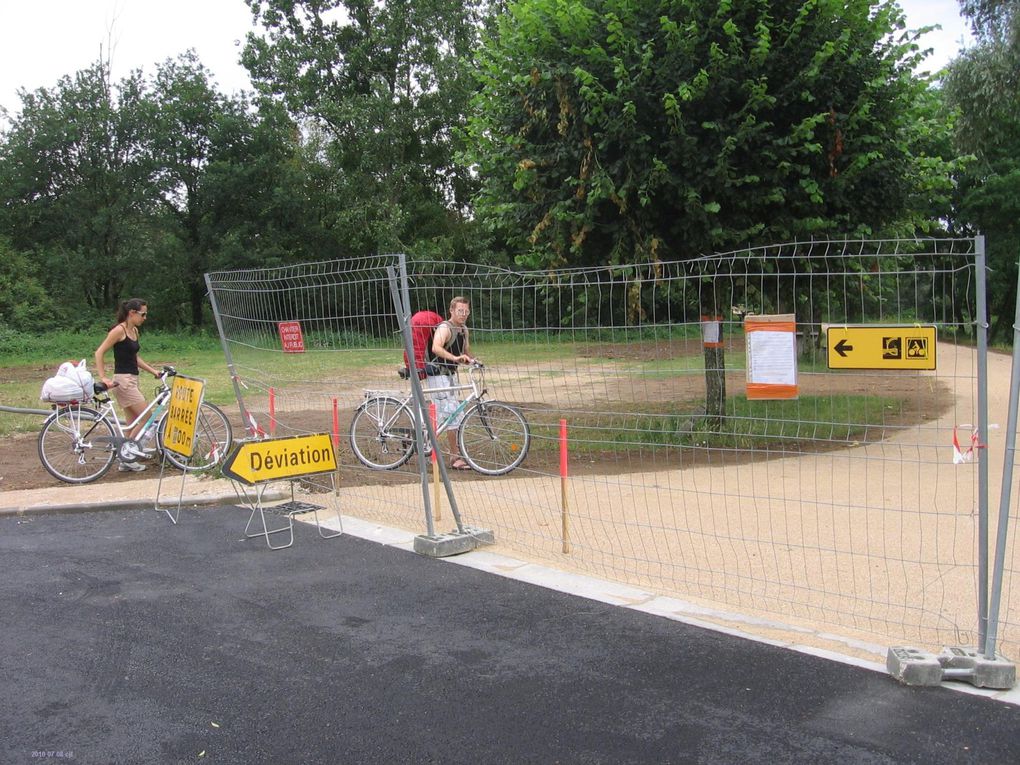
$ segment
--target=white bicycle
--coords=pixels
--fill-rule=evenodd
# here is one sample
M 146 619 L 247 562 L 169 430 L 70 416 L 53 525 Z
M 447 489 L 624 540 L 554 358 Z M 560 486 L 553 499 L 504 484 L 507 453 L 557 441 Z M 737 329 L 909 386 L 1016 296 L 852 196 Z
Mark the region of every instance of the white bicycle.
M 471 391 L 454 411 L 436 425 L 437 437 L 451 428 L 458 415 L 464 415 L 456 434 L 461 455 L 472 469 L 485 475 L 494 476 L 506 474 L 520 465 L 526 457 L 531 441 L 530 427 L 520 410 L 506 403 L 486 400 L 483 382 L 484 366 L 477 362 L 468 367 L 469 384 L 452 386 L 448 391 Z M 413 399 L 411 394 L 401 398 L 387 392 L 367 391 L 365 400 L 356 411 L 351 424 L 349 439 L 354 454 L 367 467 L 377 470 L 393 470 L 406 463 L 415 450 Z M 426 453 L 432 452 L 426 429 L 422 429 Z
M 202 402 L 196 421 L 193 457 L 187 459 L 170 450 L 163 450 L 162 444 L 171 389 L 167 382 L 177 371 L 167 365 L 160 374 L 160 385 L 153 400 L 133 422 L 121 425 L 104 383 L 94 383 L 94 397 L 89 401 L 76 401 L 54 404 L 54 412 L 45 420 L 38 438 L 38 454 L 45 469 L 52 475 L 62 481 L 81 484 L 95 481 L 106 473 L 117 458 L 127 463 L 137 459 L 131 448 L 140 449 L 147 436 L 154 435 L 155 455 L 163 454 L 170 463 L 185 471 L 201 471 L 216 467 L 225 458 L 232 441 L 232 427 L 223 411 L 211 403 Z M 125 436 L 143 420 L 145 424 L 135 440 Z M 93 402 L 97 408 L 85 405 Z

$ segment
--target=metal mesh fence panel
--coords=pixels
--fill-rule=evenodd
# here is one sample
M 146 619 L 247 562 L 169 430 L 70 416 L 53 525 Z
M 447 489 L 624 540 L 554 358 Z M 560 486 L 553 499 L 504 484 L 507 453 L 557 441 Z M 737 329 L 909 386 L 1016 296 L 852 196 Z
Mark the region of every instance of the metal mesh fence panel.
M 978 277 L 974 239 L 798 242 L 681 262 L 530 272 L 452 263 L 406 262 L 411 308 L 446 313 L 453 295 L 469 298 L 471 351 L 485 362 L 485 397 L 510 403 L 527 417 L 533 439 L 522 466 L 500 478 L 453 470 L 455 494 L 466 523 L 494 530 L 498 549 L 522 558 L 635 585 L 678 598 L 678 610 L 783 640 L 830 646 L 826 633 L 843 635 L 839 648 L 876 658 L 892 643 L 972 645 L 976 642 L 978 470 L 978 362 L 974 346 Z M 421 531 L 424 525 L 420 479 L 414 458 L 392 470 L 370 470 L 352 454 L 348 433 L 353 414 L 371 392 L 388 391 L 398 401 L 409 397 L 408 385 L 395 375 L 403 350 L 385 276 L 393 257 L 210 275 L 210 284 L 243 402 L 261 430 L 279 435 L 335 429 L 342 463 L 341 512 Z M 829 369 L 828 329 L 852 325 L 936 327 L 936 369 Z M 758 401 L 747 396 L 747 316 L 793 315 L 796 332 L 796 398 Z M 305 352 L 284 352 L 280 322 L 300 322 Z M 704 343 L 704 318 L 719 319 L 718 345 Z M 1001 652 L 1015 653 L 1016 630 L 1002 632 Z M 566 430 L 567 465 L 562 464 L 562 424 Z M 1003 621 L 1016 618 L 1006 600 Z

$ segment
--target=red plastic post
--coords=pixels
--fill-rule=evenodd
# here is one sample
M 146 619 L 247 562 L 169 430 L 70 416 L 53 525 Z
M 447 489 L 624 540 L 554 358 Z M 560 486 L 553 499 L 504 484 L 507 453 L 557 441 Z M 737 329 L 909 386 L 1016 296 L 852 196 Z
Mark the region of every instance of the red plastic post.
M 340 436 L 339 427 L 338 400 L 335 398 L 332 399 L 332 415 L 333 431 L 332 429 L 333 444 L 335 449 L 339 447 Z

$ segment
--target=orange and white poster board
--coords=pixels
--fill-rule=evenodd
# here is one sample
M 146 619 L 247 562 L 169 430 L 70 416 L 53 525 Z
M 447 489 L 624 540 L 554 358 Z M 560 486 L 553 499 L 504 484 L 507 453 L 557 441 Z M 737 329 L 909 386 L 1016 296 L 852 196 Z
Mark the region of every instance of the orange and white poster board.
M 746 342 L 747 368 L 746 395 L 749 400 L 778 399 L 793 399 L 798 398 L 796 323 L 794 314 L 749 315 L 744 318 L 744 325 Z

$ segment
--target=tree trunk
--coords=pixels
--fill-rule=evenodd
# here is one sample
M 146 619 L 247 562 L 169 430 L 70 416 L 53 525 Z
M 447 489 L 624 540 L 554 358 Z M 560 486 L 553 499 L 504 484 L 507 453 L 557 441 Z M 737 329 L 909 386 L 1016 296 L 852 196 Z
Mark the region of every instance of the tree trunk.
M 721 431 L 725 410 L 726 397 L 724 347 L 718 347 L 704 346 L 706 390 L 706 418 L 709 429 L 714 432 Z

